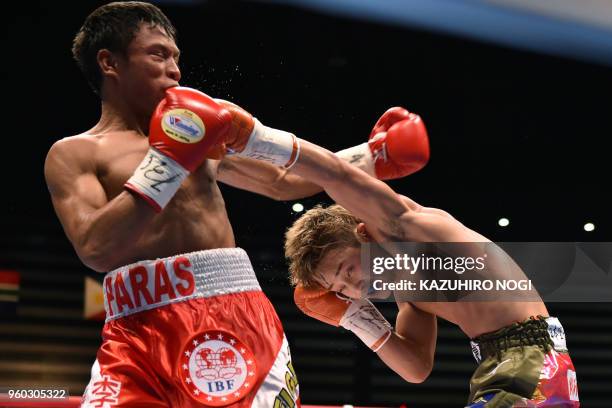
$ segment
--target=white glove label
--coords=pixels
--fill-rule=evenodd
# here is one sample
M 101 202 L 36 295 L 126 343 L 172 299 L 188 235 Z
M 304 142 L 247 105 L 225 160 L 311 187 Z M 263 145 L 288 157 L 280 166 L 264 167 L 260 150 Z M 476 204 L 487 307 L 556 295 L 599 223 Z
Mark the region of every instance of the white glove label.
M 392 327 L 390 324 L 372 303 L 365 299 L 360 300 L 353 300 L 341 320 L 340 325 L 346 329 L 350 330 L 368 346 L 375 351 L 381 348 L 388 339 L 392 331 Z
M 136 191 L 153 201 L 160 209 L 164 208 L 179 188 L 182 182 L 187 176 L 189 172 L 176 162 L 153 148 L 149 148 L 147 154 L 130 179 L 126 182 L 126 186 Z
M 336 152 L 335 155 L 352 165 L 364 171 L 369 175 L 373 177 L 376 177 L 373 157 L 370 149 L 368 143 L 364 143 L 359 145 Z
M 255 122 L 253 130 L 243 151 L 238 154 L 241 156 L 268 162 L 275 165 L 289 168 L 296 162 L 299 155 L 300 147 L 299 143 L 295 135 L 284 131 L 271 128 L 264 126 L 255 118 Z

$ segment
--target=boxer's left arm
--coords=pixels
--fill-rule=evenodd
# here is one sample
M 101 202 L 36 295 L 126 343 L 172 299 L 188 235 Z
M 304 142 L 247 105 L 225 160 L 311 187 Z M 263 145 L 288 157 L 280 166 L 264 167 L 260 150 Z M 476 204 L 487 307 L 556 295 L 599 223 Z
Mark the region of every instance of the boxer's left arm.
M 303 177 L 291 174 L 289 170 L 264 162 L 252 159 L 235 156 L 226 156 L 219 162 L 217 170 L 217 179 L 225 184 L 271 198 L 278 201 L 285 201 L 298 199 L 311 196 L 323 191 L 320 186 L 304 179 Z
M 369 173 L 351 165 L 330 151 L 300 139 L 290 133 L 268 128 L 256 121 L 254 125 L 246 131 L 232 133 L 225 141 L 228 150 L 236 152 L 239 156 L 252 158 L 290 169 L 292 173 L 321 186 L 337 203 L 343 206 L 368 225 L 368 231 L 381 239 L 397 238 L 402 240 L 406 232 L 399 221 L 410 219 L 409 215 L 418 211 L 421 207 L 412 201 L 404 199 L 384 183 L 369 175 Z M 377 178 L 393 178 L 402 174 L 410 174 L 425 164 L 429 157 L 429 152 L 426 129 L 419 116 L 405 112 L 400 115 L 394 115 L 399 111 L 393 108 L 380 118 L 385 124 L 381 133 L 375 125 L 375 135 L 368 144 L 372 150 L 370 163 L 375 167 Z M 418 167 L 406 166 L 402 158 L 397 163 L 390 153 L 409 151 L 413 148 L 420 163 Z M 388 156 L 389 160 L 380 160 L 380 156 Z M 391 152 L 389 146 L 395 146 Z M 387 164 L 395 164 L 391 168 Z
M 217 180 L 237 188 L 260 194 L 279 201 L 291 200 L 311 196 L 322 191 L 321 187 L 301 177 L 289 173 L 287 169 L 262 161 L 236 156 L 226 156 L 226 145 L 220 145 L 217 151 L 210 157 L 214 159 L 220 159 L 217 169 Z M 232 114 L 232 125 L 230 129 L 230 138 L 246 138 L 253 130 L 256 121 L 251 114 L 236 104 L 221 99 L 215 101 L 225 107 Z
M 426 164 L 429 158 L 429 147 L 425 128 L 419 116 L 409 112 L 402 107 L 393 107 L 381 115 L 370 133 L 369 141 L 335 153 L 342 160 L 364 171 L 371 176 L 383 180 L 401 178 L 416 172 Z M 224 156 L 226 147 L 222 145 L 216 153 L 216 158 L 223 158 L 217 168 L 217 180 L 235 187 L 267 196 L 277 200 L 292 200 L 311 196 L 323 191 L 319 185 L 284 168 L 261 160 L 256 160 L 238 155 Z M 228 140 L 248 140 L 253 133 L 262 135 L 265 142 L 259 145 L 262 150 L 250 149 L 252 157 L 261 158 L 270 152 L 270 145 L 277 141 L 277 135 L 281 140 L 294 136 L 289 133 L 266 127 L 253 118 L 247 111 L 230 102 L 217 99 L 217 101 L 232 113 L 232 127 Z

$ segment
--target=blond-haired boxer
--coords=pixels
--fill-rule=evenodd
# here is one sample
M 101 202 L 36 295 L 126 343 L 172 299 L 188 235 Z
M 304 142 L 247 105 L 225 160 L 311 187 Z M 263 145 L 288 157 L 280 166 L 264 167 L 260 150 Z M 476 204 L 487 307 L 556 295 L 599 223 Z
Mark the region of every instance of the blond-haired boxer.
M 360 244 L 365 241 L 381 242 L 430 242 L 485 243 L 490 241 L 464 225 L 444 211 L 422 206 L 407 197 L 395 193 L 388 185 L 345 163 L 332 153 L 300 139 L 300 154 L 292 171 L 320 185 L 339 205 L 311 209 L 296 221 L 286 234 L 285 252 L 289 261 L 292 280 L 297 285 L 294 301 L 303 312 L 326 323 L 350 329 L 391 368 L 409 382 L 423 382 L 432 370 L 437 333 L 435 320 L 439 317 L 457 324 L 472 341 L 472 347 L 479 365 L 470 382 L 469 407 L 579 407 L 575 369 L 567 351 L 563 329 L 558 320 L 548 316 L 547 308 L 536 293 L 534 301 L 438 302 L 400 301 L 394 330 L 372 303 L 363 298 L 364 284 L 368 277 L 362 269 Z M 420 116 L 404 111 L 407 119 L 388 128 L 381 137 L 388 137 L 400 130 L 418 140 L 426 140 L 426 130 Z M 229 147 L 245 144 L 231 141 Z

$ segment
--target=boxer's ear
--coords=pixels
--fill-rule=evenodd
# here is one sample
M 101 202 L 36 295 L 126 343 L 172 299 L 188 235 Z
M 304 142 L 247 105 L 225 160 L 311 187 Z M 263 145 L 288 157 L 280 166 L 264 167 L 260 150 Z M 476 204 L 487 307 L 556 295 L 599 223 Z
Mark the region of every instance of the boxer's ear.
M 102 77 L 109 76 L 118 76 L 118 62 L 117 58 L 114 53 L 107 49 L 100 49 L 98 52 L 96 57 L 98 64 Z
M 364 223 L 362 222 L 361 222 L 356 226 L 355 231 L 355 235 L 359 243 L 366 243 L 372 241 L 372 239 L 368 232 Z

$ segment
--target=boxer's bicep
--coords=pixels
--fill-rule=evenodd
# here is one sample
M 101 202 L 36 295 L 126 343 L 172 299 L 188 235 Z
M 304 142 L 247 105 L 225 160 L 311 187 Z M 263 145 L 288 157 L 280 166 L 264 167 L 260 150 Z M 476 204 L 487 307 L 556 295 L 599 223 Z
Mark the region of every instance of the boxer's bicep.
M 71 188 L 63 198 L 58 200 L 52 199 L 59 217 L 71 241 L 80 237 L 83 231 L 87 229 L 91 215 L 107 203 L 106 195 L 103 188 L 94 174 L 82 174 L 74 178 Z
M 80 152 L 76 149 L 70 149 L 57 143 L 50 150 L 45 163 L 45 177 L 54 208 L 70 240 L 78 239 L 80 232 L 90 214 L 105 205 L 108 201 L 104 190 L 93 170 L 88 168 L 88 163 L 82 159 Z

